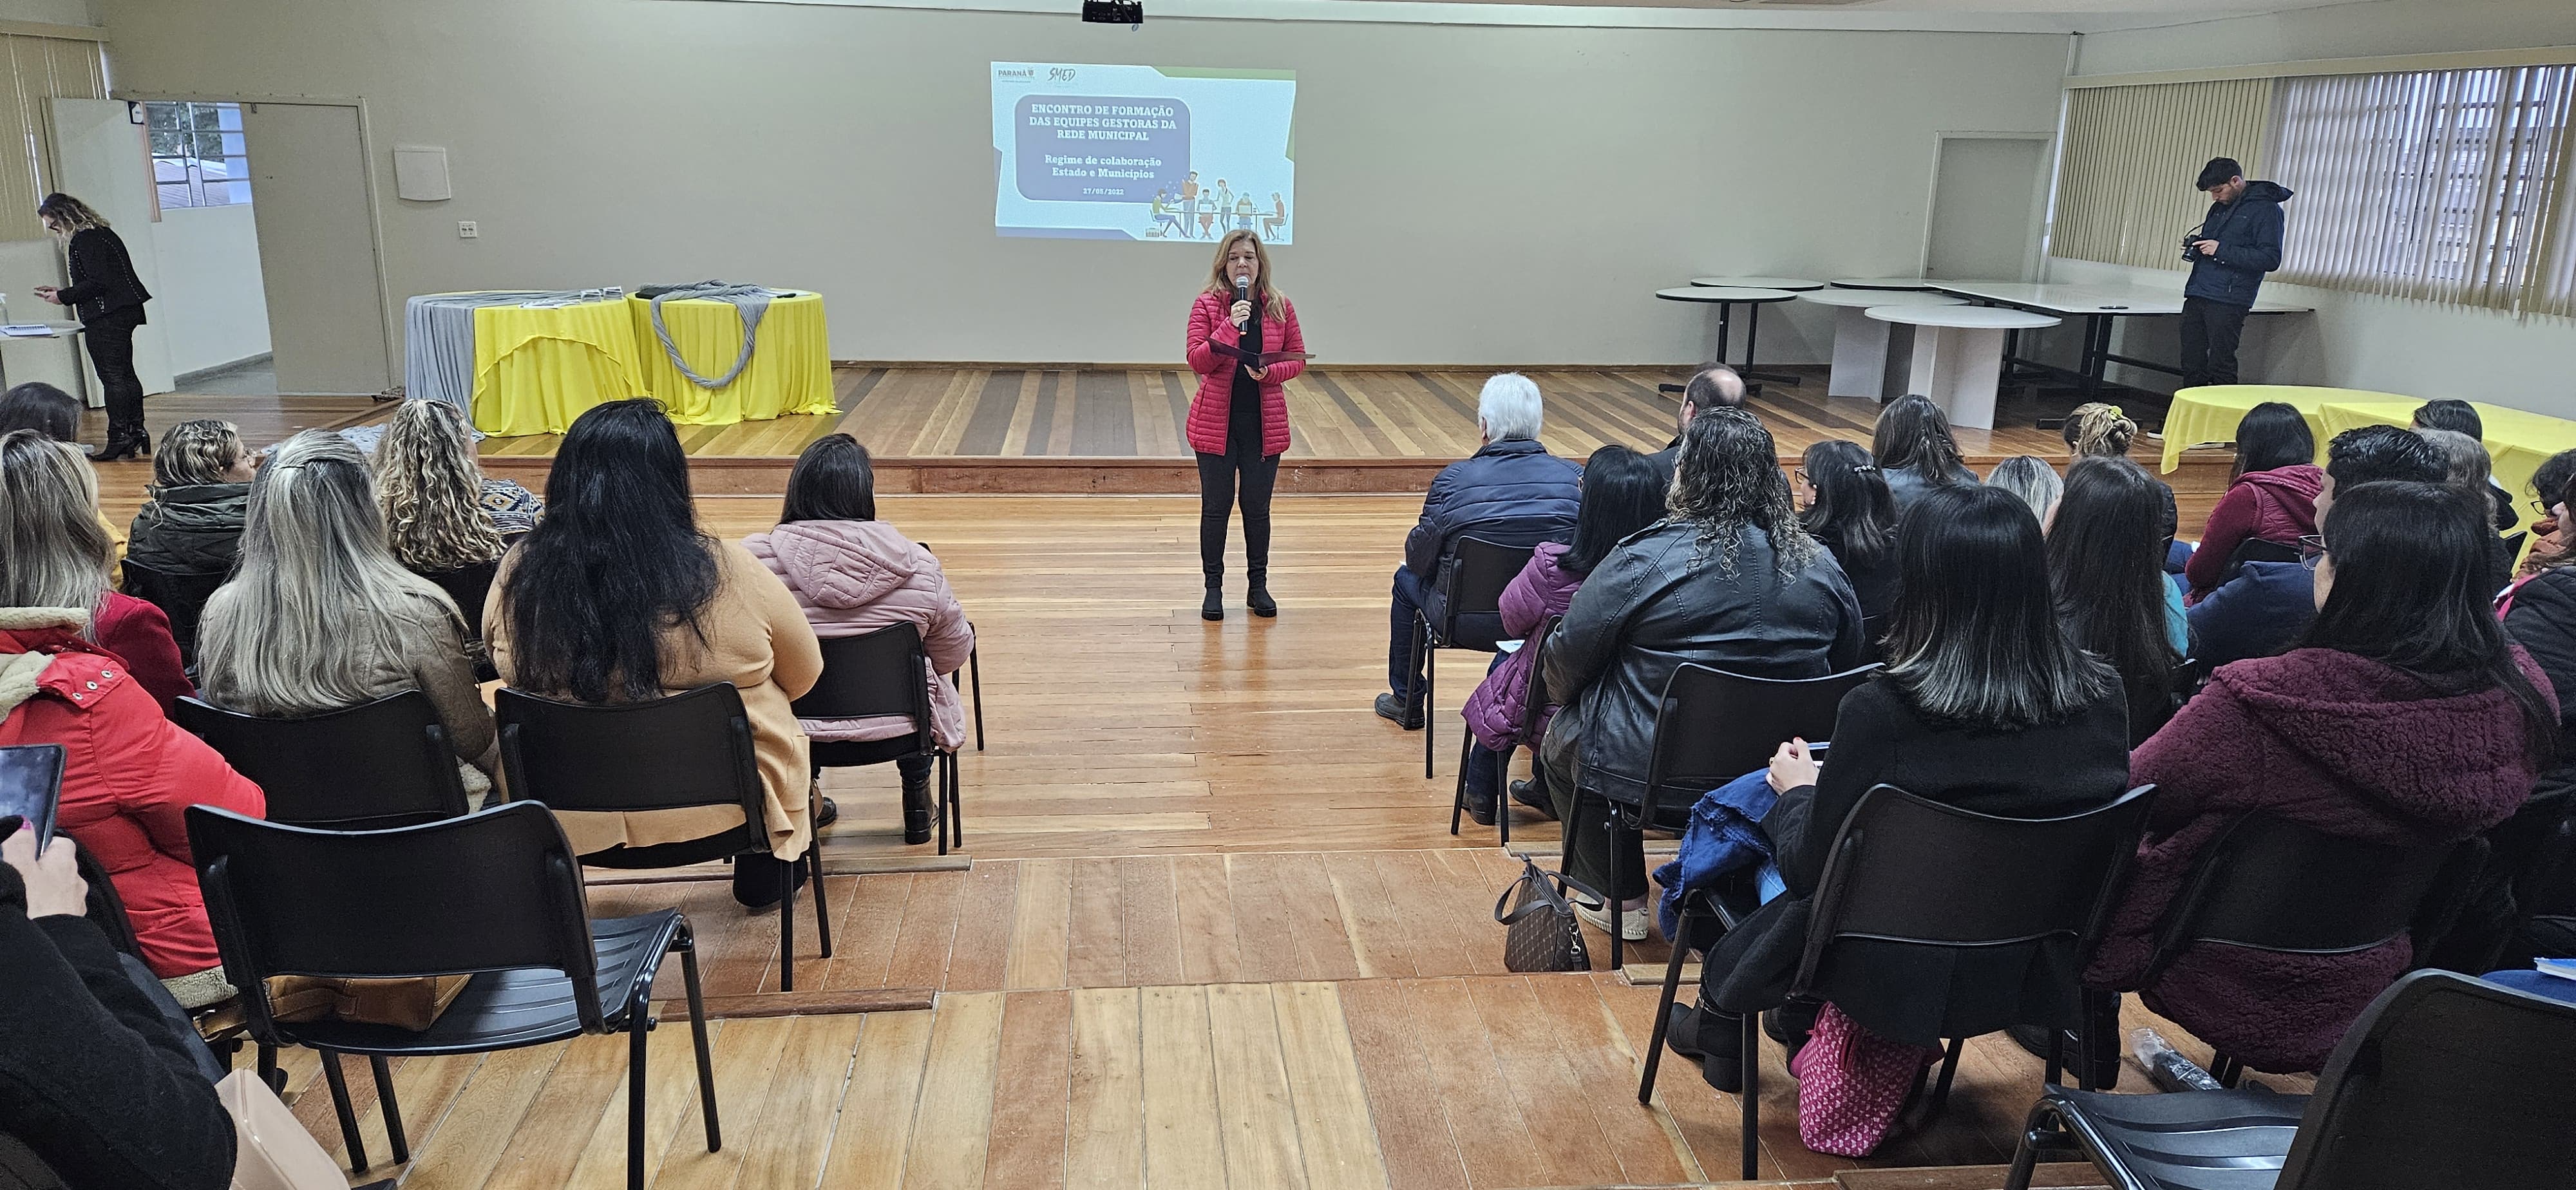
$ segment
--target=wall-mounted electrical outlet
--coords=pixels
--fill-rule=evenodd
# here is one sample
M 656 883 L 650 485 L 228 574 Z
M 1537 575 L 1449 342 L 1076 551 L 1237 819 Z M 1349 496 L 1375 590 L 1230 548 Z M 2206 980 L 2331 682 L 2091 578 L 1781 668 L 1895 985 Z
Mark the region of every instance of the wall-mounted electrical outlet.
M 479 234 L 479 227 L 476 221 L 459 221 L 457 225 L 457 233 L 460 238 L 477 238 Z

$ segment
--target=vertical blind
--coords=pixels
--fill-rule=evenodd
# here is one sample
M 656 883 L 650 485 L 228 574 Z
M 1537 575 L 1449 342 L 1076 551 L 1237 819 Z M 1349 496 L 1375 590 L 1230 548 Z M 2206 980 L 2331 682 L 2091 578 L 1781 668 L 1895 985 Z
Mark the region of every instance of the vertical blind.
M 2069 92 L 2062 162 L 2049 251 L 2054 255 L 2142 267 L 2180 268 L 2183 234 L 2200 222 L 2208 204 L 2191 186 L 2203 165 L 2214 156 L 2234 156 L 2252 172 L 2267 160 L 2265 136 L 2270 123 L 2275 79 L 2244 79 L 2184 85 L 2144 85 L 2081 89 Z
M 56 97 L 100 99 L 108 97 L 101 44 L 92 41 L 21 35 L 0 35 L 0 54 L 5 54 L 7 94 L 0 97 L 0 182 L 0 240 L 42 239 L 45 235 L 34 208 L 51 187 L 48 100 Z
M 2142 267 L 2183 268 L 2178 241 L 2206 208 L 2188 183 L 2206 157 L 2229 155 L 2292 189 L 2281 279 L 2302 284 L 2523 312 L 2576 316 L 2576 64 L 2079 88 L 2069 92 L 2051 254 Z
M 2373 293 L 2495 308 L 2517 308 L 2538 271 L 2565 160 L 2576 67 L 2542 66 L 2286 79 L 2279 90 L 2275 135 L 2279 179 L 2298 192 L 2285 238 L 2283 280 Z

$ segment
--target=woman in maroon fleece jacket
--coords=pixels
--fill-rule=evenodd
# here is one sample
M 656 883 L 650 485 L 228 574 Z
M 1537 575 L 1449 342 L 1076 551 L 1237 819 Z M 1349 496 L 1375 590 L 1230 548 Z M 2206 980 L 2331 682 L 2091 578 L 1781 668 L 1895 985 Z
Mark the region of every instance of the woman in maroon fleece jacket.
M 2192 603 L 2232 578 L 2234 555 L 2247 541 L 2259 539 L 2294 549 L 2300 537 L 2315 533 L 2315 504 L 2325 475 L 2314 463 L 2316 444 L 2302 414 L 2283 402 L 2265 402 L 2248 411 L 2237 427 L 2235 471 L 2230 487 L 2213 509 L 2197 545 L 2185 565 Z
M 2257 1070 L 2288 1072 L 2317 1069 L 2364 1007 L 2415 960 L 2409 938 L 2348 955 L 2291 955 L 2212 945 L 2189 947 L 2142 989 L 2160 920 L 2209 845 L 2238 818 L 2259 810 L 2337 835 L 2391 844 L 2435 847 L 2462 840 L 2505 820 L 2530 795 L 2541 759 L 2554 754 L 2557 711 L 2544 675 L 2502 632 L 2485 599 L 2484 526 L 2451 488 L 2425 483 L 2374 482 L 2339 491 L 2329 511 L 2314 583 L 2320 610 L 2300 649 L 2223 666 L 2199 695 L 2132 755 L 2132 780 L 2159 787 L 2126 896 L 2086 978 L 2097 986 L 2142 990 L 2146 1005 Z

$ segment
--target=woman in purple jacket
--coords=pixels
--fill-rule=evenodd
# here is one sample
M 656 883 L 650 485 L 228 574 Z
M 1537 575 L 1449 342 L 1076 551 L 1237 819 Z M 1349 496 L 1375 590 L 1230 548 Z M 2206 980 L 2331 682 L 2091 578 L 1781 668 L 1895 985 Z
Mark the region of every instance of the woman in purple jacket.
M 1527 640 L 1550 617 L 1564 614 L 1587 575 L 1623 538 L 1663 518 L 1667 478 L 1651 458 L 1625 446 L 1613 444 L 1598 448 L 1584 464 L 1579 511 L 1572 543 L 1541 542 L 1523 571 L 1507 586 L 1499 603 L 1505 639 Z M 1533 650 L 1501 654 L 1461 711 L 1472 734 L 1464 777 L 1470 814 L 1480 825 L 1493 825 L 1499 800 L 1496 792 L 1504 757 L 1525 742 L 1521 734 Z M 1543 789 L 1530 782 L 1513 782 L 1514 799 L 1553 819 L 1554 809 Z M 1535 735 L 1542 736 L 1555 707 L 1550 704 L 1539 712 Z
M 2217 1049 L 2260 1071 L 2295 1072 L 2318 1068 L 2362 1010 L 2416 959 L 2408 937 L 2352 954 L 2289 954 L 2207 944 L 2188 947 L 2150 981 L 2148 970 L 2161 920 L 2207 849 L 2238 819 L 2258 811 L 2344 837 L 2411 847 L 2446 847 L 2503 821 L 2531 795 L 2538 770 L 2554 752 L 2558 712 L 2540 668 L 2506 638 L 2488 604 L 2485 502 L 2470 506 L 2443 484 L 2382 481 L 2337 490 L 2314 561 L 2317 617 L 2296 650 L 2221 666 L 2205 689 L 2132 754 L 2132 781 L 2159 787 L 2124 899 L 2086 977 L 2097 986 L 2141 991 L 2145 1004 Z

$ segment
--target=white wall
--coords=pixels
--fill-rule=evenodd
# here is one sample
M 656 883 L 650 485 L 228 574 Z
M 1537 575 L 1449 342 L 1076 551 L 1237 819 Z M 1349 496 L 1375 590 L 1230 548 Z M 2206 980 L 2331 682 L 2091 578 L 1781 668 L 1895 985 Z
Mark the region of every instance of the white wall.
M 2178 23 L 2164 27 L 2089 34 L 2079 38 L 2075 73 L 2089 75 L 2388 55 L 2576 45 L 2576 5 L 2564 0 L 2373 0 L 2255 16 Z
M 152 236 L 160 274 L 151 317 L 167 339 L 172 372 L 185 375 L 263 355 L 270 351 L 269 328 L 252 206 L 166 209 Z
M 2266 285 L 2266 294 L 2318 307 L 2316 315 L 2251 319 L 2240 364 L 2248 381 L 2364 388 L 2426 398 L 2457 396 L 2576 418 L 2576 319 L 2522 318 L 2495 311 L 2305 287 Z M 2076 72 L 2091 75 L 2384 55 L 2576 45 L 2576 4 L 2566 0 L 2378 0 L 2374 2 L 2081 37 Z M 2179 290 L 2183 273 L 2060 259 L 2050 262 L 2054 280 L 2131 280 Z M 2118 352 L 2171 361 L 2177 354 L 2172 320 L 2125 321 Z M 2174 377 L 2117 367 L 2112 374 L 2128 383 L 2170 392 Z M 2290 220 L 2303 217 L 2295 197 L 2285 209 Z M 2278 179 L 2296 190 L 2298 178 Z
M 0 20 L 19 20 L 64 25 L 98 26 L 101 22 L 93 0 L 0 0 Z
M 993 234 L 987 62 L 1009 60 L 1285 67 L 1298 71 L 1299 242 L 1276 253 L 1281 284 L 1298 302 L 1310 345 L 1329 362 L 1604 363 L 1693 361 L 1709 350 L 1706 312 L 1649 298 L 1653 289 L 1711 273 L 1875 275 L 1916 269 L 1939 131 L 2053 131 L 2065 58 L 2063 36 L 1154 20 L 1137 32 L 1050 15 L 609 0 L 239 0 L 103 0 L 121 94 L 365 98 L 392 293 L 731 278 L 818 289 L 828 298 L 837 358 L 1120 362 L 1177 360 L 1186 303 L 1209 267 L 1203 250 L 1160 244 L 1004 239 Z M 393 144 L 448 146 L 457 198 L 431 205 L 390 198 Z M 1826 359 L 1830 319 L 1796 310 L 1763 320 L 1766 359 Z M 478 221 L 479 239 L 458 239 L 456 221 Z

